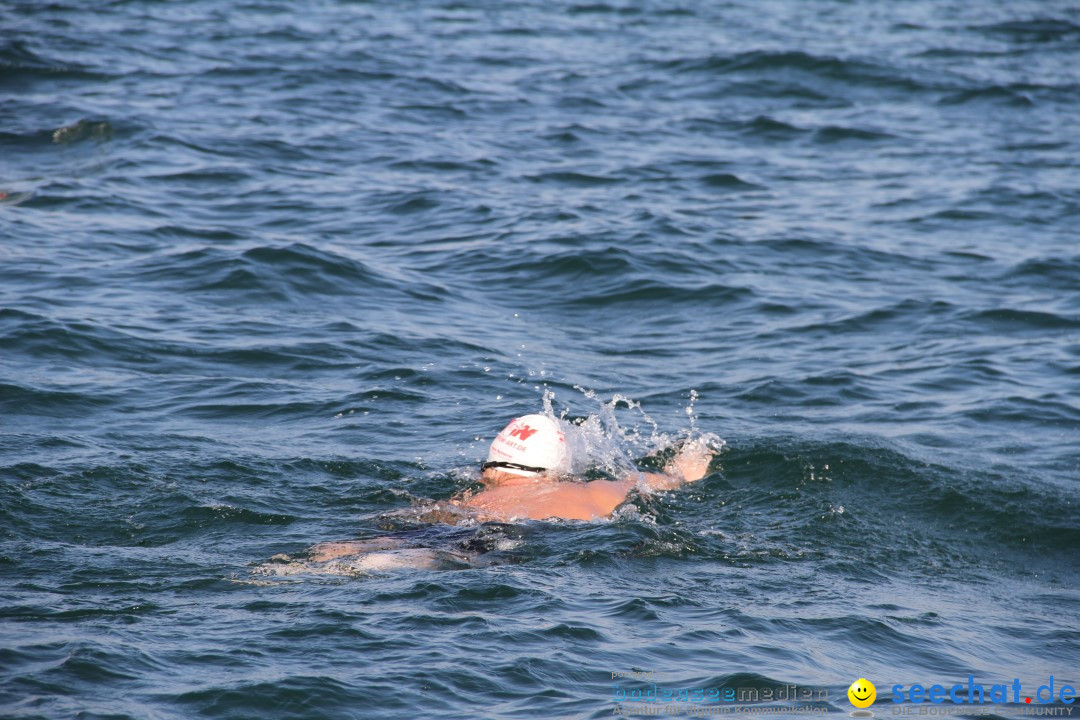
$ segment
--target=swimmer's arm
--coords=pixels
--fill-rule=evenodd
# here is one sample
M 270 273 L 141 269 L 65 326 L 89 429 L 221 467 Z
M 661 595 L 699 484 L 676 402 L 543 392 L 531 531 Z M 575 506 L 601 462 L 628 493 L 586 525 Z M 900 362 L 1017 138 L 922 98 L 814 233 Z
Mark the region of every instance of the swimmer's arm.
M 672 475 L 657 473 L 641 472 L 637 472 L 628 477 L 627 480 L 636 486 L 643 486 L 651 490 L 656 491 L 668 490 L 676 488 L 683 484 L 682 478 Z
M 632 490 L 643 486 L 653 491 L 672 489 L 679 486 L 683 481 L 679 478 L 665 474 L 636 472 L 628 475 L 621 480 L 612 481 L 604 480 L 595 480 L 586 484 L 582 489 L 588 496 L 587 504 L 592 508 L 591 513 L 598 517 L 606 517 L 625 501 Z
M 707 475 L 714 451 L 701 441 L 687 443 L 665 467 L 663 473 L 635 472 L 621 482 L 629 484 L 627 491 L 639 484 L 655 491 L 674 489 L 685 483 L 696 482 Z

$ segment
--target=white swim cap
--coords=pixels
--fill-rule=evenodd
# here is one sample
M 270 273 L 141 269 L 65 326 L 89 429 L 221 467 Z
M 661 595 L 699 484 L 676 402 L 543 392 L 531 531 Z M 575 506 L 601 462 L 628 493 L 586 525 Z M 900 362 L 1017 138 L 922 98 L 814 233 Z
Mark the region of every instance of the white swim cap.
M 550 471 L 566 474 L 570 469 L 570 457 L 564 434 L 557 421 L 541 414 L 530 414 L 516 419 L 500 432 L 492 443 L 483 469 L 492 467 L 511 474 L 522 476 L 535 476 Z

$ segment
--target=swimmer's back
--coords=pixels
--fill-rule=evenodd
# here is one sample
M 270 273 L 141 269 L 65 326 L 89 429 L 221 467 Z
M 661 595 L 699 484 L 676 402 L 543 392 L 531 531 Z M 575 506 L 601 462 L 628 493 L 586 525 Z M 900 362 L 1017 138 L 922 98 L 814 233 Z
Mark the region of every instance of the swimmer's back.
M 625 499 L 631 483 L 624 481 L 596 480 L 588 483 L 574 482 L 562 482 L 544 485 L 501 487 L 487 489 L 462 502 L 463 506 L 482 511 L 486 515 L 504 520 L 515 518 L 525 518 L 539 520 L 555 517 L 574 520 L 591 520 L 609 516 Z

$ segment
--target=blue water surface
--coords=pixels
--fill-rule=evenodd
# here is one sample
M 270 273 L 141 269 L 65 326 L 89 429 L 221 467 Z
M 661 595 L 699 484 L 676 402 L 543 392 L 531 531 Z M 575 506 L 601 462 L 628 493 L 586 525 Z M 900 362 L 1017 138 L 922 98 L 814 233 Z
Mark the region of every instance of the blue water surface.
M 877 716 L 893 713 L 892 685 L 1021 682 L 1025 693 L 1001 710 L 1064 709 L 1062 685 L 1080 686 L 1080 234 L 1080 7 L 1074 2 L 695 1 L 257 0 L 13 0 L 0 7 L 0 634 L 0 716 L 16 718 L 602 718 L 661 706 L 623 702 L 617 690 L 664 687 L 774 690 L 736 705 L 732 717 L 790 706 L 780 688 L 813 688 L 815 713 L 848 716 L 847 686 L 860 677 L 878 685 Z M 435 524 L 425 510 L 473 486 L 490 438 L 513 416 L 542 410 L 546 398 L 554 412 L 586 423 L 594 474 L 696 432 L 727 441 L 706 480 L 669 493 L 634 498 L 608 521 L 516 523 L 491 529 Z M 468 556 L 433 568 L 381 572 L 347 565 L 274 575 L 314 543 L 403 532 Z M 1053 676 L 1057 698 L 1047 707 L 1023 702 Z M 721 703 L 677 703 L 682 715 Z

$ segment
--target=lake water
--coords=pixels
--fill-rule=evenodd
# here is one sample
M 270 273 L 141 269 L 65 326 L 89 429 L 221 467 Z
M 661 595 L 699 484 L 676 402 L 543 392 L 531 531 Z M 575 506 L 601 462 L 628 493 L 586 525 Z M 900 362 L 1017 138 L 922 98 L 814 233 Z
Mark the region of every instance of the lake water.
M 372 2 L 13 0 L 0 9 L 0 617 L 0 716 L 18 718 L 597 718 L 653 710 L 795 713 L 787 687 L 810 688 L 812 712 L 847 717 L 847 686 L 860 677 L 876 683 L 878 718 L 928 707 L 891 701 L 893 685 L 1023 684 L 998 713 L 1072 710 L 1061 688 L 1080 684 L 1080 134 L 1080 9 L 1075 2 L 572 0 Z M 540 411 L 546 400 L 556 414 L 587 422 L 578 459 L 603 474 L 686 436 L 708 434 L 727 442 L 708 479 L 676 491 L 634 499 L 609 521 L 517 523 L 494 527 L 429 525 L 421 510 L 471 487 L 490 440 L 513 416 Z M 433 569 L 387 571 L 309 566 L 292 575 L 271 572 L 315 543 L 389 533 L 486 551 Z M 625 702 L 654 684 L 663 689 L 758 688 L 766 694 L 741 702 Z M 1054 703 L 1033 694 L 1054 677 Z

